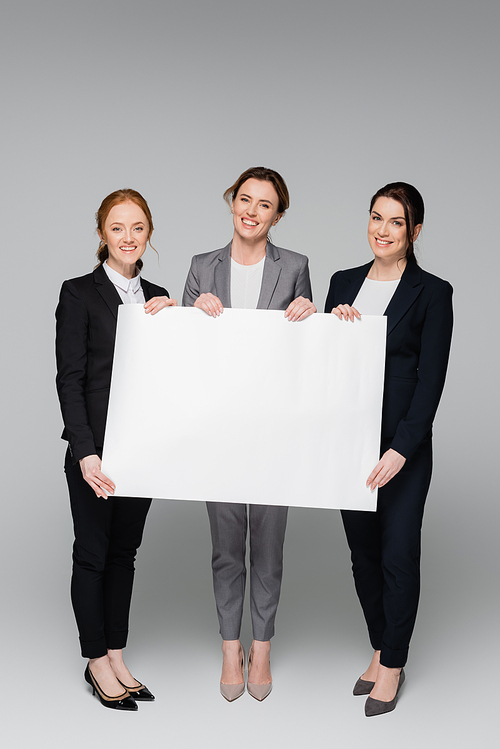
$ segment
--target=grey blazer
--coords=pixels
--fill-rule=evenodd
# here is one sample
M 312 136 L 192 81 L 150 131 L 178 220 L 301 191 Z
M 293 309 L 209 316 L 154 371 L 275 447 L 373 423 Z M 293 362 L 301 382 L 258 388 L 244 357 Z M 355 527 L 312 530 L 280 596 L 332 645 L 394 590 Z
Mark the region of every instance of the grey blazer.
M 266 254 L 261 288 L 257 309 L 285 310 L 295 298 L 302 296 L 312 301 L 312 293 L 309 273 L 308 258 L 304 255 L 285 249 L 279 248 L 268 242 L 266 248 Z M 230 281 L 231 273 L 231 242 L 225 248 L 193 256 L 184 291 L 182 301 L 182 306 L 192 306 L 201 293 L 211 293 L 218 297 L 224 307 L 231 307 Z

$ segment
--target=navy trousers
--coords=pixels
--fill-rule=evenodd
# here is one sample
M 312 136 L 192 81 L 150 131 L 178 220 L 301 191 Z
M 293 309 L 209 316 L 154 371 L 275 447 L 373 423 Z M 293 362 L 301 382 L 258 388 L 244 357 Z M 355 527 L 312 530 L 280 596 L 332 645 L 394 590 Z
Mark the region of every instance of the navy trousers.
M 416 619 L 420 588 L 421 529 L 425 502 L 429 487 L 432 469 L 432 446 L 430 440 L 422 444 L 412 458 L 394 478 L 378 492 L 378 508 L 375 513 L 360 511 L 342 511 L 342 517 L 350 550 L 355 586 L 364 614 L 372 647 L 376 650 L 381 650 L 381 664 L 389 668 L 403 667 L 406 663 L 410 641 Z

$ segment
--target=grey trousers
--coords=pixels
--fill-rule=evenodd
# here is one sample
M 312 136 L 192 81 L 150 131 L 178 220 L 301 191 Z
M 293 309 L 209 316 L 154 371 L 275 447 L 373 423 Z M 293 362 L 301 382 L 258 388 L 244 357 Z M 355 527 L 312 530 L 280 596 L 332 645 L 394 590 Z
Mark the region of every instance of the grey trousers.
M 246 576 L 245 555 L 246 551 L 247 517 L 250 533 L 250 607 L 254 640 L 267 641 L 274 635 L 274 624 L 280 593 L 283 565 L 283 547 L 286 527 L 288 508 L 279 506 L 249 505 L 230 503 L 208 502 L 207 506 L 210 523 L 213 549 L 212 562 L 214 591 L 221 635 L 224 640 L 239 640 L 244 600 Z

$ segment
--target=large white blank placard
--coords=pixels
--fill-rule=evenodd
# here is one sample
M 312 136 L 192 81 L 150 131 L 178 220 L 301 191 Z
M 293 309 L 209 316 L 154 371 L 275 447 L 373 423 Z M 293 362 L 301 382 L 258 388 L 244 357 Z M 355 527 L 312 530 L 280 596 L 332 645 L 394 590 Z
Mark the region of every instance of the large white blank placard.
M 195 308 L 166 308 L 155 316 L 146 315 L 140 305 L 120 305 L 114 363 L 102 469 L 116 483 L 117 495 L 368 510 L 376 510 L 376 494 L 365 487 L 366 479 L 378 460 L 385 353 L 386 318 L 366 317 L 354 323 L 340 321 L 334 315 L 316 314 L 299 323 L 289 323 L 279 311 L 227 309 L 216 319 Z

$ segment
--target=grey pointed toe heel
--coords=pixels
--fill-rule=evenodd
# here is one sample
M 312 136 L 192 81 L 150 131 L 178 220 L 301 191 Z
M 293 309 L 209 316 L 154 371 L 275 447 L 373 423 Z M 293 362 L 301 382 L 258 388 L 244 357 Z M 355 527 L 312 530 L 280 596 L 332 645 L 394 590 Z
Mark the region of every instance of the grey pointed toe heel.
M 363 678 L 359 678 L 353 688 L 353 695 L 358 696 L 365 695 L 369 695 L 373 688 L 375 684 L 375 682 L 362 679 Z
M 375 699 L 368 697 L 365 704 L 365 715 L 368 717 L 384 714 L 392 711 L 395 709 L 399 692 L 405 680 L 405 674 L 403 668 L 400 673 L 397 690 L 394 699 L 388 702 Z
M 272 689 L 272 681 L 267 684 L 257 684 L 247 681 L 247 690 L 250 695 L 255 699 L 261 702 L 271 693 Z M 250 670 L 251 663 L 252 657 L 252 648 L 250 648 L 248 659 L 248 670 Z
M 241 659 L 242 683 L 236 684 L 224 684 L 221 680 L 220 685 L 220 691 L 222 696 L 229 702 L 235 701 L 237 699 L 245 692 L 245 682 L 244 678 L 245 668 L 245 653 L 243 647 L 241 649 Z

